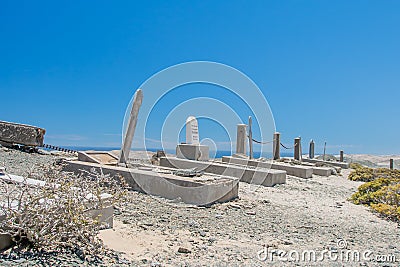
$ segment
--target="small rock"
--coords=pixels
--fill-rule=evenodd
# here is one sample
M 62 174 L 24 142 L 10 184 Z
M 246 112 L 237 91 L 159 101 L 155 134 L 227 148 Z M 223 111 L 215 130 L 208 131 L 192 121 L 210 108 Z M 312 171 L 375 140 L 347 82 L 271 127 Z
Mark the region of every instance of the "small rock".
M 256 212 L 251 210 L 250 211 L 246 211 L 246 214 L 249 215 L 256 215 Z
M 241 209 L 241 206 L 233 203 L 232 202 L 229 206 L 232 208 L 239 209 Z
M 181 247 L 179 247 L 178 252 L 178 253 L 182 253 L 187 254 L 192 252 L 189 250 L 189 249 Z

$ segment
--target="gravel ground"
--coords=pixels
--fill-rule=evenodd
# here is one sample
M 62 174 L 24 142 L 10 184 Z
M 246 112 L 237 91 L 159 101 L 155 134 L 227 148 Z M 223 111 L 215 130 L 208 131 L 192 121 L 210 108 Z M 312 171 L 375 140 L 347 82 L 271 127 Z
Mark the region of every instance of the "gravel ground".
M 352 204 L 346 200 L 362 183 L 347 180 L 348 171 L 344 171 L 342 176 L 318 177 L 304 179 L 288 176 L 286 184 L 273 187 L 260 187 L 240 182 L 239 198 L 228 203 L 216 204 L 206 208 L 193 206 L 129 191 L 131 202 L 116 210 L 114 229 L 102 231 L 100 235 L 106 245 L 122 254 L 115 254 L 115 260 L 103 262 L 103 265 L 114 265 L 129 264 L 122 257 L 129 259 L 132 265 L 149 266 L 301 266 L 307 265 L 326 266 L 398 266 L 400 259 L 400 228 L 399 224 L 381 219 L 365 207 Z M 10 173 L 25 175 L 35 166 L 51 163 L 65 155 L 47 155 L 29 154 L 17 151 L 6 151 L 0 150 L 0 165 L 5 166 Z M 291 262 L 283 262 L 276 254 L 288 252 L 280 255 L 284 258 L 296 257 L 296 250 L 300 255 L 307 250 L 315 250 L 317 259 L 324 255 L 324 261 L 315 263 L 307 261 Z M 80 265 L 84 263 L 76 254 L 60 253 L 48 256 L 52 265 L 60 265 L 57 261 L 66 265 Z M 44 265 L 36 258 L 27 257 L 14 260 L 4 259 L 0 260 L 0 265 Z M 359 262 L 347 262 L 344 255 L 349 251 L 362 253 L 368 250 L 372 253 L 365 255 L 372 259 Z M 379 255 L 396 256 L 397 262 L 376 262 L 375 257 Z M 260 252 L 268 251 L 268 259 L 264 260 L 265 254 Z

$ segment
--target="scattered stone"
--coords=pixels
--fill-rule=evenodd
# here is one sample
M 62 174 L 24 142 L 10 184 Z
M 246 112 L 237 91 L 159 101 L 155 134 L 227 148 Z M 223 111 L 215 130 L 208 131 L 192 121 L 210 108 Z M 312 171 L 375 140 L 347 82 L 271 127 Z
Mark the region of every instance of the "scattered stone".
M 179 247 L 178 252 L 179 253 L 187 254 L 192 252 L 189 250 L 189 249 L 181 247 Z

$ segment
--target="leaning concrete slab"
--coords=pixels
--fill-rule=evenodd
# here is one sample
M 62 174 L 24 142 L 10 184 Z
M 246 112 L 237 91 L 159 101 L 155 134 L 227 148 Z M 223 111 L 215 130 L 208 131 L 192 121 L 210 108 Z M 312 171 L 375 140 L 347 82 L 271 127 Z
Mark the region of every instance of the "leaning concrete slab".
M 190 169 L 194 168 L 205 172 L 239 178 L 240 180 L 244 182 L 266 186 L 273 186 L 277 184 L 282 184 L 286 183 L 286 171 L 274 170 L 258 169 L 250 167 L 246 167 L 233 165 L 216 162 L 205 162 L 195 161 L 170 157 L 161 157 L 160 160 L 160 166 L 181 169 Z
M 22 124 L 0 121 L 0 141 L 4 144 L 19 144 L 29 146 L 43 146 L 43 141 L 45 133 L 45 129 L 33 126 Z
M 210 174 L 204 174 L 200 177 L 186 177 L 178 176 L 173 174 L 173 169 L 152 166 L 134 169 L 116 166 L 111 166 L 79 161 L 67 161 L 64 170 L 79 173 L 93 169 L 112 176 L 122 175 L 132 190 L 141 192 L 170 199 L 181 199 L 184 203 L 202 206 L 209 205 L 216 202 L 225 202 L 238 197 L 238 188 L 239 186 L 238 179 L 230 177 Z
M 304 163 L 305 162 L 308 162 L 316 164 L 326 165 L 330 165 L 343 168 L 346 169 L 348 169 L 350 164 L 349 163 L 339 162 L 330 161 L 326 161 L 315 159 L 303 158 Z
M 313 168 L 311 167 L 299 165 L 289 165 L 275 162 L 271 161 L 265 161 L 245 159 L 235 157 L 227 156 L 223 156 L 221 161 L 228 163 L 241 165 L 245 166 L 249 166 L 267 169 L 280 170 L 286 171 L 288 175 L 296 176 L 302 178 L 311 178 L 313 173 Z
M 78 151 L 78 160 L 87 162 L 91 162 L 101 164 L 112 165 L 116 165 L 118 162 L 118 157 L 109 152 L 97 151 Z

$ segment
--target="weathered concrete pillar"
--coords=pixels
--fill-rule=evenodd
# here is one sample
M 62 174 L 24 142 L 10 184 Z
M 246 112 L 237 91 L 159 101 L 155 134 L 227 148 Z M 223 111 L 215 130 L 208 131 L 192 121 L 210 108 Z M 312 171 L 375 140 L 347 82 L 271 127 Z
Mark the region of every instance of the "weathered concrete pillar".
M 137 119 L 140 107 L 142 103 L 143 98 L 143 94 L 141 89 L 138 89 L 135 93 L 133 102 L 131 110 L 126 132 L 123 140 L 123 144 L 121 148 L 120 154 L 118 162 L 121 163 L 126 163 L 129 157 L 129 155 L 136 126 L 137 122 Z
M 246 126 L 248 125 L 244 124 L 238 124 L 237 127 L 237 131 L 236 150 L 236 154 L 246 154 Z
M 273 159 L 276 160 L 280 159 L 280 134 L 279 132 L 275 132 L 274 134 L 273 141 Z
M 392 159 L 390 159 L 390 169 L 393 170 L 394 168 L 394 160 Z
M 315 152 L 314 154 L 315 150 L 315 144 L 313 140 L 311 139 L 309 146 L 309 158 L 312 159 L 314 158 Z
M 344 152 L 342 149 L 340 152 L 340 160 L 338 161 L 343 162 L 344 162 Z
M 197 120 L 194 116 L 189 116 L 186 121 L 186 144 L 191 144 L 198 145 L 200 144 L 199 139 L 198 121 Z
M 301 161 L 302 160 L 301 143 L 301 138 L 299 137 L 294 139 L 294 159 Z
M 253 148 L 252 131 L 252 119 L 250 115 L 249 118 L 249 126 L 248 124 L 249 130 L 249 155 L 250 159 L 253 159 Z

